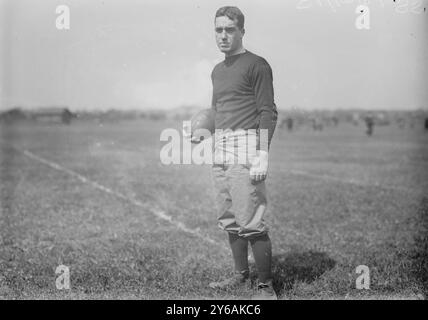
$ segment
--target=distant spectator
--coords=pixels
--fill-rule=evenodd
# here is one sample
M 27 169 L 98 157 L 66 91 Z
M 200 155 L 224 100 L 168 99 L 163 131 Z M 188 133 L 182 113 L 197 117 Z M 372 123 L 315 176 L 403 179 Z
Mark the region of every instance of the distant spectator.
M 292 131 L 293 129 L 293 118 L 287 118 L 286 120 L 286 124 L 288 131 Z
M 369 137 L 370 136 L 373 134 L 374 124 L 374 118 L 372 114 L 370 112 L 365 118 L 366 127 L 367 127 L 366 133 Z
M 323 124 L 321 120 L 317 117 L 315 118 L 313 118 L 312 121 L 313 130 L 316 131 L 322 131 L 323 129 Z

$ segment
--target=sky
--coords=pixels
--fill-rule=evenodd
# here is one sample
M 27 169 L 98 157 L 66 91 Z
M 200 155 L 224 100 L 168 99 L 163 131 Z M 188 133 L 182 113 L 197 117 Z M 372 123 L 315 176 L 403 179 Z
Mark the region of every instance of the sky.
M 278 109 L 387 109 L 398 110 L 428 108 L 428 0 L 369 0 L 370 29 L 357 29 L 355 23 L 360 14 L 355 10 L 364 0 L 243 0 L 239 1 L 201 0 L 0 0 L 0 110 L 18 106 L 26 108 L 48 105 L 68 105 L 72 110 L 143 109 L 169 109 L 186 105 L 210 107 L 212 87 L 210 75 L 215 64 L 223 60 L 224 56 L 216 47 L 214 33 L 214 17 L 216 9 L 225 5 L 239 6 L 245 16 L 244 48 L 265 58 L 273 69 L 275 100 Z M 60 5 L 67 5 L 70 11 L 70 30 L 56 29 L 56 8 Z

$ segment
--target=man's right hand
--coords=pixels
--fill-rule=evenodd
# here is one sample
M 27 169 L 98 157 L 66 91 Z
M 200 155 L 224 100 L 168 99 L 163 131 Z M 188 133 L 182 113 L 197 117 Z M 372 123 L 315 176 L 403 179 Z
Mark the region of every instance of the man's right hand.
M 190 128 L 190 126 L 184 126 L 183 129 L 183 138 L 187 140 L 190 140 L 191 143 L 193 143 L 197 144 L 201 142 L 201 140 L 199 138 L 192 136 Z

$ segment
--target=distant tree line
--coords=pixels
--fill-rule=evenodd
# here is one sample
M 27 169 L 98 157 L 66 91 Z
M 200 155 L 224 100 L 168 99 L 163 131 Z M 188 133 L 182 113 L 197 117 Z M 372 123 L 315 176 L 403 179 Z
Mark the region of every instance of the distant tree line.
M 292 131 L 304 127 L 311 128 L 316 131 L 321 131 L 328 127 L 336 127 L 340 125 L 346 123 L 358 126 L 367 124 L 367 119 L 370 119 L 374 126 L 382 126 L 395 125 L 401 128 L 428 127 L 428 110 L 398 111 L 370 111 L 354 109 L 355 110 L 304 110 L 296 108 L 292 108 L 284 110 L 279 110 L 278 115 L 277 128 Z M 92 121 L 105 123 L 143 119 L 151 121 L 160 121 L 167 120 L 178 121 L 189 120 L 197 111 L 202 109 L 202 107 L 193 105 L 187 105 L 176 108 L 167 110 L 158 109 L 146 110 L 121 110 L 112 108 L 108 110 L 84 110 L 71 112 L 66 106 L 43 107 L 30 109 L 25 109 L 20 107 L 16 107 L 0 112 L 0 123 L 12 123 L 20 121 L 58 122 L 69 124 L 74 121 Z

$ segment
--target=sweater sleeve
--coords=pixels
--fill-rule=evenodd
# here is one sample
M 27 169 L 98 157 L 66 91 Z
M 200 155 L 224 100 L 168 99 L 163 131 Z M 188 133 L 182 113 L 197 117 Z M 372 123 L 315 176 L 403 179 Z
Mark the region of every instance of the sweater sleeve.
M 211 107 L 213 111 L 217 111 L 216 108 L 216 98 L 214 92 L 214 69 L 211 74 L 212 86 L 213 90 L 212 94 L 212 98 Z
M 265 135 L 263 134 L 260 135 L 262 141 L 258 145 L 258 150 L 268 151 L 270 146 L 271 140 L 273 136 L 277 121 L 277 109 L 274 100 L 273 77 L 271 68 L 267 62 L 264 59 L 255 63 L 252 69 L 252 80 L 258 115 L 259 123 L 258 130 L 267 130 L 267 145 L 263 142 Z

